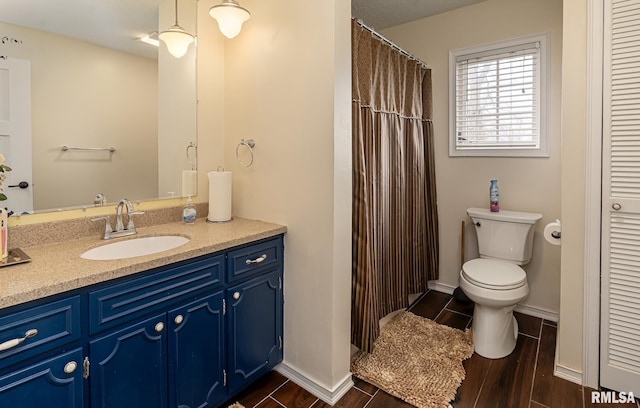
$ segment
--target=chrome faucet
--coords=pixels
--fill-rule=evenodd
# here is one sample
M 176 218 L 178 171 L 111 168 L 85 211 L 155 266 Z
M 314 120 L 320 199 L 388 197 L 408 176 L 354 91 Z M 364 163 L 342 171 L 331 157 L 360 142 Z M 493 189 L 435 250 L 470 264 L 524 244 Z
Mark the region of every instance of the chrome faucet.
M 107 198 L 101 193 L 97 193 L 94 199 L 94 206 L 105 206 L 107 202 Z
M 136 215 L 144 214 L 144 212 L 135 212 L 131 202 L 127 199 L 121 199 L 116 208 L 116 225 L 114 231 L 111 227 L 109 216 L 104 216 L 91 219 L 94 221 L 105 220 L 105 228 L 103 236 L 103 240 L 137 234 L 137 232 L 133 222 L 133 216 Z M 128 218 L 127 227 L 124 227 L 123 218 L 123 208 L 126 207 L 126 213 Z
M 128 223 L 126 230 L 133 230 L 133 233 L 135 233 L 135 228 L 132 221 L 133 205 L 128 199 L 125 198 L 120 200 L 116 208 L 116 222 L 115 231 L 116 233 L 121 232 L 125 230 L 122 218 L 122 212 L 125 205 L 127 209 Z

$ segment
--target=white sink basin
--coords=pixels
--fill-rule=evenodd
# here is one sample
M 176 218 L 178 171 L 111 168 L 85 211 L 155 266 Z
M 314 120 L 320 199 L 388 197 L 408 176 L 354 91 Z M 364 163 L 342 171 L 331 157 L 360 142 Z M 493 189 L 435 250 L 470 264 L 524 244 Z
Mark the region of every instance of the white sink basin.
M 188 238 L 180 236 L 151 236 L 132 239 L 106 244 L 89 250 L 81 254 L 81 258 L 91 260 L 112 260 L 123 259 L 147 255 L 156 253 L 176 248 L 189 242 Z

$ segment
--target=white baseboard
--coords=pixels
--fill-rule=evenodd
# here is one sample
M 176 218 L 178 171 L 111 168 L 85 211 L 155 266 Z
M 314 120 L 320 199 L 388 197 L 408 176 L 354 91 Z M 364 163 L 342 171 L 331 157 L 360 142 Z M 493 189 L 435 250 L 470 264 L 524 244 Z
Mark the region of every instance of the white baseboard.
M 554 375 L 558 377 L 580 385 L 582 385 L 582 376 L 583 378 L 582 372 L 572 368 L 560 365 L 555 360 L 554 367 Z
M 435 290 L 441 292 L 449 294 L 452 294 L 456 287 L 436 281 L 429 281 L 428 284 L 429 289 Z
M 290 366 L 285 362 L 283 362 L 274 369 L 290 380 L 309 392 L 326 403 L 332 406 L 338 402 L 352 387 L 354 385 L 351 373 L 349 373 L 335 386 L 330 389 L 316 381 L 315 381 L 308 376 L 303 374 L 298 370 Z
M 522 304 L 517 304 L 514 310 L 520 313 L 532 316 L 541 318 L 549 321 L 558 322 L 558 316 L 559 316 L 557 312 L 553 312 L 546 309 L 541 308 Z
M 518 304 L 514 310 L 520 313 L 532 316 L 541 318 L 549 321 L 558 322 L 558 313 L 541 308 L 533 306 Z M 456 287 L 436 281 L 430 281 L 428 285 L 430 289 L 449 294 L 452 294 Z

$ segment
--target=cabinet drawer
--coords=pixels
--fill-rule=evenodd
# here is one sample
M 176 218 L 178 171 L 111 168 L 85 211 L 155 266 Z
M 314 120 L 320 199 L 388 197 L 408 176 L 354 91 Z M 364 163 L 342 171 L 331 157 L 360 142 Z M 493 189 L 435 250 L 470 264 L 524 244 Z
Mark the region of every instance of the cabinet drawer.
M 112 285 L 89 293 L 90 320 L 89 319 L 90 335 L 124 321 L 142 316 L 156 309 L 166 302 L 188 295 L 197 293 L 220 284 L 224 261 L 223 255 L 208 258 L 147 275 L 133 280 Z
M 277 238 L 231 251 L 228 253 L 227 278 L 229 282 L 233 281 L 238 279 L 269 268 L 282 263 L 282 237 Z
M 0 317 L 0 349 L 5 349 L 0 352 L 0 367 L 28 358 L 41 352 L 45 352 L 61 345 L 75 341 L 80 339 L 80 296 L 73 297 L 34 307 Z M 26 336 L 30 332 L 33 336 Z

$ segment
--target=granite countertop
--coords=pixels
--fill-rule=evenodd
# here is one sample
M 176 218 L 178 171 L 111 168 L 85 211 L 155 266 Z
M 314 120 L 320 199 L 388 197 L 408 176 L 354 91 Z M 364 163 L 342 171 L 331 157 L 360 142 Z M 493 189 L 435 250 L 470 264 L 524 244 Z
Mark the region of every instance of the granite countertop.
M 209 223 L 200 218 L 195 224 L 187 225 L 181 222 L 171 223 L 138 228 L 138 235 L 114 239 L 106 241 L 97 236 L 23 248 L 26 254 L 32 258 L 31 262 L 13 265 L 0 268 L 0 309 L 48 296 L 129 275 L 156 267 L 226 249 L 261 239 L 278 235 L 286 232 L 286 226 L 259 221 L 236 218 L 225 223 Z M 154 254 L 125 259 L 102 261 L 81 259 L 80 255 L 88 249 L 110 243 L 135 238 L 160 235 L 180 235 L 190 238 L 189 242 L 177 248 Z

